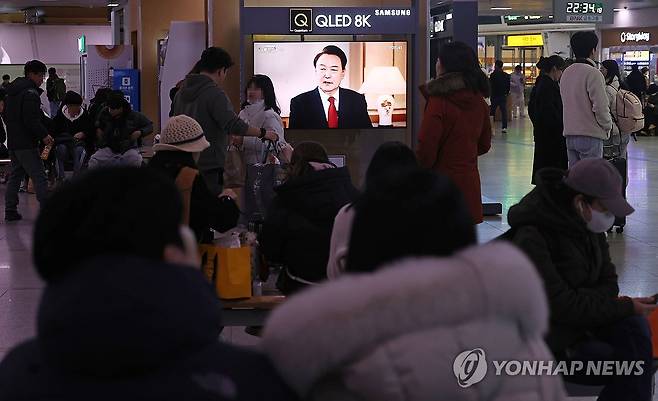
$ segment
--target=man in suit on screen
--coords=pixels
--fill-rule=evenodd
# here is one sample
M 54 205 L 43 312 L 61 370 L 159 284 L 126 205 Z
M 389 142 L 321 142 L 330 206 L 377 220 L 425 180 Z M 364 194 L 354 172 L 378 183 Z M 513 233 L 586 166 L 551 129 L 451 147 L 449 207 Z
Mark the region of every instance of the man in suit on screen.
M 290 111 L 289 128 L 296 129 L 340 128 L 351 129 L 373 128 L 368 114 L 366 101 L 364 95 L 349 89 L 341 88 L 340 85 L 345 76 L 345 71 L 347 60 L 345 53 L 339 47 L 331 45 L 326 47 L 314 58 L 315 75 L 318 86 L 314 89 L 296 96 L 291 100 Z

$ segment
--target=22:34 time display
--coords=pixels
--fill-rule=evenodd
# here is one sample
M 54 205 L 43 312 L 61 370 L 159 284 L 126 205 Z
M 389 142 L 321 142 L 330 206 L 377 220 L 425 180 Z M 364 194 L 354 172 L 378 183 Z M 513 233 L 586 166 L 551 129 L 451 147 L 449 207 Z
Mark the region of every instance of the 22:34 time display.
M 566 2 L 566 14 L 603 14 L 603 3 L 579 2 Z

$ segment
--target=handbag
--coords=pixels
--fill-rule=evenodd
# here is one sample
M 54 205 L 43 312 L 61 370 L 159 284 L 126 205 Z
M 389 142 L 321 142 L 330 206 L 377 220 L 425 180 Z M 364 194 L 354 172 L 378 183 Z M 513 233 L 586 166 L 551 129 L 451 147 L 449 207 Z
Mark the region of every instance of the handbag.
M 224 174 L 223 178 L 224 184 L 224 188 L 241 188 L 245 186 L 246 172 L 243 157 L 243 155 L 239 148 L 234 145 L 229 145 L 227 148 L 226 158 L 224 168 Z
M 274 188 L 282 183 L 285 173 L 280 164 L 266 163 L 270 153 L 274 152 L 274 145 L 270 142 L 263 158 L 263 163 L 247 166 L 245 183 L 244 198 L 244 208 L 243 212 L 248 223 L 263 220 L 271 203 L 274 198 L 275 194 Z

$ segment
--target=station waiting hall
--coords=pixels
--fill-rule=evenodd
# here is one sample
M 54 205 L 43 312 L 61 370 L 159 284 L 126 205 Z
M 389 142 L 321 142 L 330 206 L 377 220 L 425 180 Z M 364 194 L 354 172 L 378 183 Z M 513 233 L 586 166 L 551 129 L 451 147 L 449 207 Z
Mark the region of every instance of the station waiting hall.
M 482 0 L 9 0 L 0 2 L 0 190 L 5 207 L 0 216 L 0 400 L 168 400 L 553 401 L 657 401 L 655 374 L 658 368 L 658 195 L 658 6 L 654 1 Z

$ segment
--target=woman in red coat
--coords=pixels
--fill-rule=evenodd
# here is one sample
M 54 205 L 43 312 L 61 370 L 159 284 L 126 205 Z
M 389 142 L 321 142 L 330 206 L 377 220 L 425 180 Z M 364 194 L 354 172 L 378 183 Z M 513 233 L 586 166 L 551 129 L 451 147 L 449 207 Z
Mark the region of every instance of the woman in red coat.
M 426 107 L 419 135 L 417 154 L 420 166 L 430 168 L 451 178 L 462 192 L 473 218 L 474 224 L 483 222 L 480 180 L 477 159 L 491 148 L 491 125 L 489 117 L 489 110 L 484 98 L 489 96 L 488 80 L 480 68 L 475 52 L 462 42 L 454 42 L 442 46 L 436 66 L 438 78 L 431 81 L 421 89 L 427 100 Z

